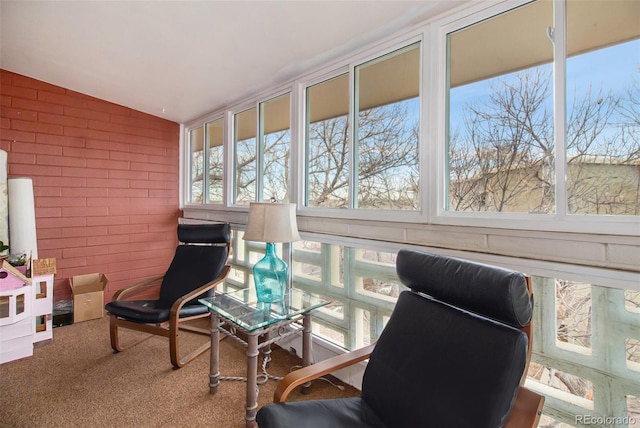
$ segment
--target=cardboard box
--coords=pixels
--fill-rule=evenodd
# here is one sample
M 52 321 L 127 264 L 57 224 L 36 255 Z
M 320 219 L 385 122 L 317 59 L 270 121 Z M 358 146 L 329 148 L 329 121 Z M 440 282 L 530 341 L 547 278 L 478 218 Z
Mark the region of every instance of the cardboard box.
M 70 284 L 73 296 L 73 317 L 74 323 L 104 317 L 104 290 L 108 282 L 108 278 L 104 274 L 98 273 L 91 273 L 93 274 L 78 275 L 70 278 Z

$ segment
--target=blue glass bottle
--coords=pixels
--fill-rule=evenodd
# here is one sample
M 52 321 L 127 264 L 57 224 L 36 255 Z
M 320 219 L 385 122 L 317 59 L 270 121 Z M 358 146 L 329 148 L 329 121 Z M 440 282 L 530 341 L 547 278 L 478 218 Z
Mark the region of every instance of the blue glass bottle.
M 254 281 L 259 302 L 274 302 L 281 301 L 283 298 L 288 276 L 288 265 L 276 255 L 276 248 L 274 243 L 266 243 L 266 252 L 264 257 L 253 266 Z

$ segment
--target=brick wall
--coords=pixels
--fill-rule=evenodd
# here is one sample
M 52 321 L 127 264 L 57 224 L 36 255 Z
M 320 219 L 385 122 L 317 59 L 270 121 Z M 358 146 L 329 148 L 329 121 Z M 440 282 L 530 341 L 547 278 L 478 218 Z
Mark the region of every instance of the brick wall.
M 115 290 L 144 278 L 164 272 L 173 254 L 177 242 L 175 230 L 179 214 L 179 124 L 0 69 L 0 148 L 8 152 L 8 177 L 32 177 L 34 185 L 39 258 L 56 258 L 57 270 L 54 291 L 54 300 L 70 299 L 68 278 L 74 275 L 95 272 L 105 273 L 111 279 L 104 299 L 110 299 Z

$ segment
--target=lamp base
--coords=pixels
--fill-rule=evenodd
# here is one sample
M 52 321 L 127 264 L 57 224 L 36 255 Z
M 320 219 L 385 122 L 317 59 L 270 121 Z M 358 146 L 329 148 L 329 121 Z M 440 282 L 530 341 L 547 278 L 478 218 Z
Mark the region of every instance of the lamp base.
M 265 256 L 253 266 L 253 273 L 258 302 L 277 302 L 283 299 L 288 277 L 288 267 L 286 263 L 276 255 L 275 244 L 267 242 Z

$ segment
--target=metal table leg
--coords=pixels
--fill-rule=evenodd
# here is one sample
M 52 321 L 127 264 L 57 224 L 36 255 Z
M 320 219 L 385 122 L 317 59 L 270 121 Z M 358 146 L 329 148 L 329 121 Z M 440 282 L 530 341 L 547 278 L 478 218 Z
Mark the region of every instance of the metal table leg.
M 210 394 L 213 394 L 217 393 L 220 382 L 219 380 L 220 376 L 219 365 L 219 338 L 220 334 L 219 329 L 219 318 L 215 313 L 211 313 L 211 330 L 210 336 L 211 340 L 210 355 L 210 372 L 209 376 L 210 380 L 209 382 Z
M 302 358 L 303 368 L 311 364 L 312 348 L 312 342 L 311 313 L 305 313 L 303 316 L 303 337 Z M 301 391 L 304 395 L 310 393 L 310 388 L 311 382 L 307 382 L 301 386 Z
M 259 351 L 258 350 L 258 333 L 250 333 L 247 337 L 247 363 L 246 408 L 246 414 L 245 419 L 247 428 L 252 428 L 256 426 L 255 419 L 258 405 L 257 400 L 258 393 L 257 386 L 257 367 Z

